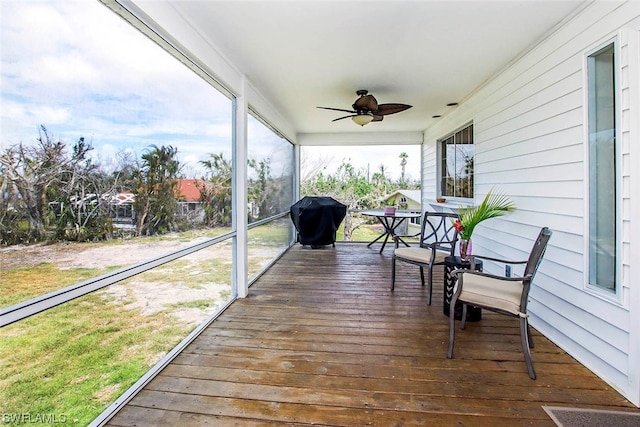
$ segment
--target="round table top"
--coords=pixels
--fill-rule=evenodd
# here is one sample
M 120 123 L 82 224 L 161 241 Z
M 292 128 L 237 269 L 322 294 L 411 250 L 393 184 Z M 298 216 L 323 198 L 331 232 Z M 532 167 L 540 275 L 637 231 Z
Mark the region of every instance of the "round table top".
M 387 214 L 382 210 L 369 210 L 360 212 L 364 215 L 380 217 L 384 217 L 409 218 L 416 218 L 421 216 L 421 214 L 416 212 L 409 212 L 397 211 L 393 214 Z

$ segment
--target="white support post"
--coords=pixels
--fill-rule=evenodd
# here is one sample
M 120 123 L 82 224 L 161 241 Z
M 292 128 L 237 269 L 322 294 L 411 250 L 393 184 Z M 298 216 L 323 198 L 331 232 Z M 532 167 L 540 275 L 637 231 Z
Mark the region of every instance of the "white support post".
M 301 159 L 300 152 L 301 150 L 300 145 L 295 144 L 294 147 L 294 183 L 293 196 L 294 202 L 300 199 L 301 172 L 300 165 L 300 157 Z
M 248 293 L 248 225 L 247 220 L 248 216 L 247 207 L 247 122 L 248 116 L 247 87 L 246 78 L 243 78 L 241 91 L 236 98 L 234 116 L 233 159 L 233 181 L 232 185 L 233 211 L 233 224 L 236 234 L 234 241 L 234 250 L 233 287 L 237 297 L 242 298 L 246 297 Z

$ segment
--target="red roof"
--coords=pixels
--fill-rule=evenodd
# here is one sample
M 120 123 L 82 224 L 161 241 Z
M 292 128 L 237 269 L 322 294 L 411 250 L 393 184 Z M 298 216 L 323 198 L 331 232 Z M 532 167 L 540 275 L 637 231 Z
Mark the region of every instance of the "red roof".
M 198 187 L 198 183 L 202 183 L 204 181 L 197 179 L 180 179 L 182 180 L 177 180 L 176 189 L 179 195 L 179 201 L 186 202 L 200 202 L 201 193 Z M 120 204 L 123 203 L 133 203 L 135 200 L 135 196 L 130 190 L 126 190 L 112 197 L 112 203 Z
M 177 188 L 181 197 L 181 201 L 190 202 L 200 202 L 201 193 L 197 185 L 198 182 L 201 182 L 201 180 L 195 179 L 182 179 L 177 181 Z

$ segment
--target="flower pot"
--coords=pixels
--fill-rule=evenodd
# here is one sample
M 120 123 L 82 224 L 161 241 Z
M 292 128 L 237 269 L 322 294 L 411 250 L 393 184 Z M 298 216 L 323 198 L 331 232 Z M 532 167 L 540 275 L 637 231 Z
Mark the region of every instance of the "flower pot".
M 469 259 L 472 254 L 472 243 L 471 239 L 467 240 L 465 239 L 461 239 L 459 244 L 460 258 L 464 261 L 469 261 Z

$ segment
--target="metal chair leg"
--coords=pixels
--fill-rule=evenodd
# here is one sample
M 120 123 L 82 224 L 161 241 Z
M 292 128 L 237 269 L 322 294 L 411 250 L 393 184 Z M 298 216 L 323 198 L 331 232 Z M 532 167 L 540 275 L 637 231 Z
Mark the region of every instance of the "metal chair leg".
M 468 309 L 468 305 L 465 303 L 463 303 L 462 315 L 461 322 L 461 329 L 465 329 L 467 313 Z
M 523 351 L 529 375 L 531 379 L 535 380 L 536 376 L 531 357 L 529 345 L 528 330 L 528 322 L 526 317 L 520 317 L 520 330 L 522 346 Z
M 432 266 L 430 266 L 429 269 L 428 288 L 428 305 L 431 305 L 432 299 L 433 280 L 432 279 Z
M 454 296 L 451 301 L 449 311 L 449 345 L 448 349 L 447 358 L 452 359 L 453 357 L 453 352 L 455 336 L 455 304 L 458 298 Z
M 393 291 L 395 286 L 396 261 L 395 256 L 392 259 L 392 278 L 391 287 L 391 291 Z

